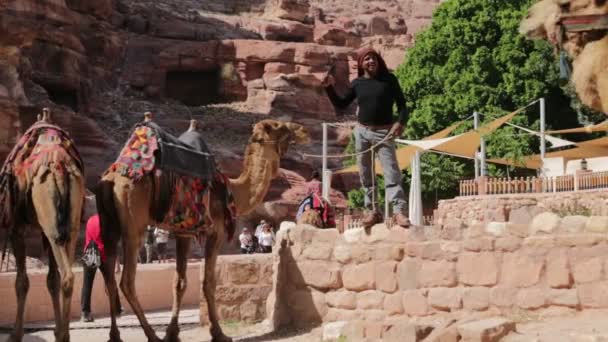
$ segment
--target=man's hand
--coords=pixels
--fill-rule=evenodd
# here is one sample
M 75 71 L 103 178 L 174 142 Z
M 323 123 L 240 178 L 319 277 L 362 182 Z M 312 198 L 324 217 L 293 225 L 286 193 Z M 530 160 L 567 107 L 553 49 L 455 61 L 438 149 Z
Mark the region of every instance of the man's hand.
M 334 86 L 335 84 L 335 79 L 332 75 L 328 74 L 327 75 L 320 84 L 324 87 Z
M 397 122 L 395 123 L 394 123 L 389 132 L 388 135 L 394 138 L 396 138 L 400 137 L 403 132 L 403 126 L 401 123 Z

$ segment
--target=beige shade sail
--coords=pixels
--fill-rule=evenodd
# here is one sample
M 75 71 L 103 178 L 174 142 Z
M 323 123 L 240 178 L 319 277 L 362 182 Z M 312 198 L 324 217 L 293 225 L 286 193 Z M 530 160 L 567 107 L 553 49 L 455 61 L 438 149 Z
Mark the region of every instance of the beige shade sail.
M 433 150 L 449 154 L 471 158 L 474 158 L 480 145 L 481 139 L 483 136 L 491 133 L 510 120 L 522 110 L 518 110 L 494 120 L 484 125 L 477 130 L 471 130 L 447 142 L 433 148 Z
M 412 145 L 408 145 L 397 149 L 396 153 L 399 166 L 400 170 L 408 168 L 416 152 L 423 149 Z M 458 121 L 452 125 L 421 140 L 422 141 L 426 141 L 445 138 L 451 133 L 458 127 L 462 124 L 462 121 Z M 335 172 L 338 173 L 349 173 L 358 172 L 358 168 L 357 165 L 353 165 Z M 377 159 L 375 162 L 375 168 L 376 174 L 382 175 L 383 173 L 382 167 L 380 162 Z
M 575 160 L 585 158 L 604 157 L 608 156 L 608 137 L 603 137 L 597 139 L 576 143 L 577 147 L 561 151 L 557 151 L 545 154 L 545 158 L 563 157 L 564 161 Z M 542 161 L 540 155 L 525 156 L 518 162 L 504 158 L 488 159 L 487 162 L 498 164 L 509 165 L 517 167 L 522 167 L 530 169 L 538 169 L 542 167 Z
M 608 131 L 608 120 L 594 125 L 583 127 L 567 129 L 548 131 L 544 133 L 551 134 L 559 134 L 582 133 L 604 132 Z

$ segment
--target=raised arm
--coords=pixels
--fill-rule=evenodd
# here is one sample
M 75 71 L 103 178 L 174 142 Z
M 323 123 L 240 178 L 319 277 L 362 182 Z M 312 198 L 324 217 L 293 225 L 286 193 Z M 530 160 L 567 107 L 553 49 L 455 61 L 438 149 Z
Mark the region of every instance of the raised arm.
M 356 95 L 353 86 L 351 85 L 344 96 L 341 96 L 336 93 L 333 85 L 336 83 L 332 75 L 328 75 L 324 82 L 326 92 L 333 105 L 339 108 L 346 108 L 356 97 Z

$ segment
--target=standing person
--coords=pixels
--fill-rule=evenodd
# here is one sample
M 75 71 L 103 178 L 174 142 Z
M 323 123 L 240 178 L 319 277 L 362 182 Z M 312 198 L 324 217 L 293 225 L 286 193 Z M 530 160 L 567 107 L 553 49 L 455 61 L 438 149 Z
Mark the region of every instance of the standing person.
M 145 244 L 146 259 L 145 263 L 152 263 L 152 259 L 154 246 L 154 242 L 155 238 L 154 233 L 154 229 L 151 225 L 146 228 L 145 237 Z
M 271 253 L 272 251 L 272 247 L 275 241 L 274 231 L 273 233 L 269 224 L 266 224 L 263 229 L 261 234 L 260 235 L 260 242 L 262 250 L 262 253 Z
M 405 216 L 407 204 L 401 183 L 403 178 L 397 162 L 395 146 L 393 138 L 401 135 L 404 125 L 409 117 L 403 93 L 396 77 L 389 72 L 385 62 L 379 54 L 372 48 L 365 48 L 359 52 L 357 57 L 358 77 L 353 81 L 345 96 L 338 96 L 333 87 L 335 81 L 332 75 L 328 75 L 323 82 L 329 98 L 335 106 L 345 108 L 356 98 L 358 105 L 358 124 L 354 131 L 356 152 L 365 151 L 378 144 L 375 149 L 384 170 L 385 188 L 387 198 L 393 205 L 394 213 L 394 222 L 398 225 L 408 228 L 410 224 L 409 219 Z M 374 162 L 371 158 L 371 150 L 357 156 L 357 160 L 361 182 L 365 191 L 365 206 L 367 211 L 362 221 L 365 227 L 369 228 L 382 220 L 382 216 L 372 201 L 376 191 L 373 181 L 374 176 L 372 168 Z M 399 115 L 397 120 L 393 120 L 393 107 L 396 103 Z
M 248 228 L 244 227 L 239 237 L 241 253 L 244 254 L 252 254 L 254 250 L 253 241 L 253 237 L 251 233 Z
M 154 233 L 154 235 L 156 239 L 156 247 L 158 255 L 159 263 L 162 263 L 167 262 L 166 257 L 166 252 L 167 244 L 169 240 L 169 231 L 156 227 Z
M 83 265 L 83 285 L 81 293 L 81 321 L 86 322 L 93 322 L 94 318 L 91 315 L 91 301 L 92 289 L 97 268 L 98 267 L 88 267 L 87 265 Z M 101 230 L 99 216 L 97 213 L 89 218 L 86 225 L 84 251 L 86 252 L 90 245 L 95 244 L 100 256 L 102 265 L 106 261 L 106 257 L 103 242 L 101 238 Z M 122 307 L 120 301 L 119 296 L 116 296 L 118 303 L 119 312 L 122 312 Z

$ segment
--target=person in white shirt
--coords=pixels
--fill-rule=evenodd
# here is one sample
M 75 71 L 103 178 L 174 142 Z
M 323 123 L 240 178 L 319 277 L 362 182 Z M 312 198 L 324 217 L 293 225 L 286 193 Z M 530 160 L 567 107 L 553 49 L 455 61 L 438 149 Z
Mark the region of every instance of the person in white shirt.
M 260 244 L 262 249 L 262 253 L 271 253 L 272 251 L 272 247 L 275 241 L 275 237 L 274 232 L 273 233 L 269 224 L 266 224 L 263 229 L 261 234 L 260 235 Z
M 154 235 L 156 240 L 156 244 L 159 262 L 160 263 L 167 262 L 166 257 L 166 250 L 167 244 L 169 240 L 169 231 L 161 229 L 157 227 L 154 232 Z
M 249 254 L 253 253 L 254 249 L 253 248 L 253 237 L 251 233 L 248 229 L 249 228 L 243 227 L 242 232 L 239 236 L 240 246 L 242 255 L 243 254 Z

